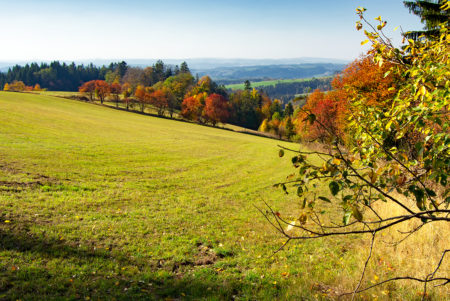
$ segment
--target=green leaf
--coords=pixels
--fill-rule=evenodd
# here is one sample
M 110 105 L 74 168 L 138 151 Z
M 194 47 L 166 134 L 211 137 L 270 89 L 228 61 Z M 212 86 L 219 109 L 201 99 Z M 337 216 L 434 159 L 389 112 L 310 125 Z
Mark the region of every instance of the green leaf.
M 329 187 L 331 192 L 333 196 L 337 195 L 337 193 L 338 193 L 340 189 L 339 184 L 335 181 L 333 181 L 329 183 Z
M 353 198 L 353 195 L 345 195 L 343 199 L 344 203 L 346 203 Z
M 303 191 L 304 192 L 302 187 L 300 185 L 297 189 L 297 194 L 299 197 L 303 195 Z
M 343 223 L 344 225 L 348 225 L 350 220 L 351 215 L 352 217 L 352 212 L 350 211 L 348 211 L 344 213 L 343 219 Z
M 431 190 L 432 189 L 425 188 L 426 191 L 429 196 L 433 197 L 437 196 L 436 195 L 435 191 Z
M 283 157 L 284 155 L 284 151 L 285 150 L 281 149 L 279 151 L 279 157 Z
M 415 185 L 410 185 L 408 188 L 409 191 L 413 193 L 416 199 L 416 203 L 417 207 L 421 210 L 426 210 L 426 207 L 424 199 L 425 193 L 425 191 Z
M 363 219 L 363 215 L 362 214 L 356 206 L 353 206 L 352 209 L 352 213 L 356 220 L 358 220 L 360 223 Z
M 302 203 L 302 207 L 301 205 L 302 209 L 305 209 L 307 200 L 305 199 L 307 198 L 304 198 Z
M 284 184 L 282 184 L 282 188 L 285 193 L 288 194 L 286 185 Z
M 450 196 L 446 198 L 444 202 L 447 203 L 448 206 L 450 203 Z
M 330 203 L 331 203 L 331 199 L 330 201 L 328 198 L 321 196 L 318 197 L 318 198 L 323 201 Z

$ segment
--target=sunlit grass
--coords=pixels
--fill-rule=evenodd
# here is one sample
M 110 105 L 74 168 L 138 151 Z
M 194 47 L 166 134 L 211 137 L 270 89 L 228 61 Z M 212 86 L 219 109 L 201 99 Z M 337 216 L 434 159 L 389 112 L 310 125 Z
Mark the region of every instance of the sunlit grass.
M 365 243 L 359 238 L 318 240 L 289 244 L 285 250 L 272 256 L 284 241 L 254 208 L 266 201 L 284 215 L 295 216 L 299 206 L 297 198 L 271 186 L 282 180 L 291 172 L 289 156 L 279 159 L 277 144 L 295 148 L 299 145 L 188 123 L 130 113 L 87 103 L 44 95 L 0 92 L 0 294 L 0 299 L 16 300 L 71 299 L 158 299 L 163 298 L 204 299 L 325 299 L 353 288 L 366 252 L 358 252 Z M 405 289 L 400 288 L 391 294 L 396 298 L 404 297 Z M 379 294 L 382 289 L 364 295 Z

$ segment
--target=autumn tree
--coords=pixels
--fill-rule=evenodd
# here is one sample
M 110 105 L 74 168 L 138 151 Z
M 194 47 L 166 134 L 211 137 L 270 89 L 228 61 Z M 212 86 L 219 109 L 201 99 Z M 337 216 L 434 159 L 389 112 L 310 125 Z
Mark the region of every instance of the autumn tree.
M 340 137 L 342 141 L 345 124 L 340 123 L 340 121 L 345 120 L 345 112 L 346 102 L 339 90 L 324 92 L 318 89 L 309 95 L 305 105 L 296 117 L 299 121 L 297 130 L 303 138 L 310 141 L 319 140 L 320 142 L 324 142 L 335 136 Z M 318 122 L 313 121 L 310 116 L 313 116 Z
M 95 94 L 99 99 L 102 105 L 107 96 L 109 95 L 110 91 L 110 87 L 108 83 L 106 81 L 102 80 L 96 80 L 95 83 Z
M 370 249 L 359 281 L 350 294 L 354 295 L 380 285 L 398 280 L 411 280 L 423 284 L 422 297 L 426 297 L 427 289 L 431 283 L 436 287 L 450 284 L 450 277 L 447 270 L 440 271 L 450 250 L 444 249 L 432 269 L 425 271 L 423 277 L 402 275 L 372 283 L 366 281 L 364 276 L 379 236 L 387 230 L 400 225 L 409 229 L 399 232 L 403 237 L 394 243 L 397 245 L 416 233 L 423 231 L 431 224 L 436 227 L 448 227 L 450 220 L 450 191 L 448 187 L 448 176 L 450 169 L 450 113 L 450 68 L 448 34 L 446 26 L 441 26 L 439 39 L 417 43 L 412 39 L 401 49 L 393 47 L 382 30 L 386 23 L 380 17 L 378 26 L 373 26 L 366 21 L 363 8 L 357 8 L 360 20 L 357 24 L 358 30 L 368 23 L 370 30 L 365 32 L 371 46 L 368 54 L 377 66 L 390 65 L 385 77 L 389 72 L 403 80 L 387 88 L 396 91 L 381 105 L 371 97 L 372 93 L 361 95 L 351 86 L 345 89 L 349 98 L 347 131 L 352 134 L 346 148 L 342 145 L 338 136 L 330 130 L 330 148 L 326 151 L 313 151 L 293 150 L 292 164 L 296 171 L 287 181 L 276 184 L 288 193 L 294 191 L 301 201 L 297 220 L 290 221 L 269 206 L 267 212 L 260 210 L 286 239 L 286 243 L 296 240 L 352 235 L 367 235 L 370 239 Z M 409 150 L 396 143 L 386 145 L 385 139 L 389 137 L 395 142 L 402 140 L 404 136 L 412 133 L 418 137 L 416 145 L 418 156 L 410 157 Z M 314 113 L 310 112 L 306 117 L 309 122 L 329 130 Z M 397 215 L 389 210 L 381 210 L 387 206 L 399 209 L 402 213 Z M 329 188 L 328 194 L 322 190 L 323 185 Z M 284 155 L 285 148 L 280 148 L 280 156 Z M 412 257 L 420 256 L 412 252 Z M 310 154 L 318 156 L 313 159 Z
M 151 104 L 157 109 L 157 113 L 159 116 L 163 116 L 169 105 L 168 103 L 170 95 L 169 94 L 170 92 L 164 89 L 160 89 L 155 91 L 148 94 L 148 98 L 149 98 Z
M 148 100 L 148 92 L 147 92 L 145 87 L 141 85 L 138 85 L 134 93 L 139 103 L 140 111 L 143 112 L 144 112 L 146 104 Z
M 126 110 L 129 110 L 129 108 L 131 101 L 130 97 L 132 93 L 132 91 L 131 87 L 129 83 L 124 83 L 121 88 L 123 98 L 123 102 L 124 100 L 126 106 Z
M 195 121 L 199 123 L 204 123 L 203 113 L 203 109 L 205 105 L 205 101 L 207 97 L 207 92 L 202 93 L 191 96 L 188 97 L 183 100 L 181 114 L 184 118 Z
M 184 72 L 168 78 L 163 82 L 162 86 L 169 91 L 175 98 L 175 102 L 172 102 L 170 106 L 171 110 L 175 110 L 176 109 L 180 110 L 182 101 L 183 101 L 184 97 L 187 93 L 192 87 L 194 83 L 194 79 L 191 74 L 187 72 Z M 160 88 L 162 87 L 157 87 Z
M 93 101 L 93 98 L 95 94 L 96 87 L 95 80 L 90 81 L 86 82 L 81 86 L 79 88 L 79 92 L 87 95 L 90 101 Z
M 224 96 L 217 94 L 211 94 L 206 98 L 205 103 L 204 112 L 203 114 L 208 122 L 212 123 L 213 126 L 220 122 L 223 123 L 227 122 L 230 115 L 230 107 L 228 101 Z
M 110 86 L 110 94 L 112 94 L 113 98 L 116 103 L 116 107 L 120 106 L 119 105 L 120 97 L 121 92 L 122 94 L 122 87 L 119 82 L 115 81 Z
M 22 92 L 26 90 L 26 85 L 21 81 L 19 81 L 15 80 L 7 86 L 5 87 L 9 89 L 10 90 L 4 90 L 7 91 Z
M 39 84 L 35 84 L 33 88 L 33 91 L 42 91 L 42 89 L 40 85 Z

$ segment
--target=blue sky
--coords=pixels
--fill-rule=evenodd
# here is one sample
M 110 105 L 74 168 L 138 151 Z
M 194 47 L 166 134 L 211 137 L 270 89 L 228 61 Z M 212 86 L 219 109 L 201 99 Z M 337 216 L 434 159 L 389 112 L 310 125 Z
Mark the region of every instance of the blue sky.
M 1 34 L 0 61 L 17 60 L 52 60 L 119 59 L 170 58 L 282 58 L 312 57 L 335 58 L 350 60 L 355 58 L 365 50 L 359 43 L 364 39 L 363 33 L 355 31 L 355 8 L 360 5 L 368 9 L 367 15 L 370 20 L 380 15 L 389 22 L 385 32 L 398 43 L 400 31 L 394 32 L 393 28 L 401 25 L 404 30 L 422 28 L 419 19 L 409 13 L 400 0 L 308 0 L 239 0 L 218 1 L 195 0 L 185 1 L 177 0 L 143 1 L 135 0 L 119 1 L 115 0 L 67 1 L 63 0 L 13 1 L 0 0 L 0 22 Z

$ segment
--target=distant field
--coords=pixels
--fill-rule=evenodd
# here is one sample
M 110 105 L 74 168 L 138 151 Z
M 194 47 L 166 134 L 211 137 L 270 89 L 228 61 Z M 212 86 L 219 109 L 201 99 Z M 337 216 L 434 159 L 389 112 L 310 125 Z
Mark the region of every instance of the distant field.
M 0 300 L 139 300 L 157 299 L 260 300 L 291 299 L 322 300 L 336 297 L 337 292 L 352 290 L 357 280 L 367 252 L 360 250 L 369 242 L 356 238 L 313 240 L 290 244 L 284 251 L 271 256 L 284 242 L 255 208 L 266 201 L 291 221 L 298 215 L 298 199 L 272 187 L 273 183 L 283 180 L 291 170 L 289 156 L 280 159 L 277 154 L 279 141 L 176 121 L 129 113 L 87 103 L 43 95 L 0 92 Z M 412 299 L 416 294 L 397 284 L 388 295 L 394 299 Z M 368 300 L 375 293 L 381 295 L 382 288 L 364 294 Z M 383 277 L 384 270 L 375 266 L 377 277 Z M 297 148 L 296 144 L 280 143 L 285 146 Z M 368 272 L 367 279 L 375 276 Z
M 302 79 L 287 79 L 275 80 L 271 80 L 256 82 L 251 82 L 251 86 L 255 88 L 259 87 L 270 86 L 275 86 L 276 84 L 283 83 L 288 83 L 303 82 L 311 80 L 313 78 L 304 78 Z M 242 83 L 240 84 L 232 84 L 224 86 L 228 89 L 235 90 L 243 90 L 246 84 Z

